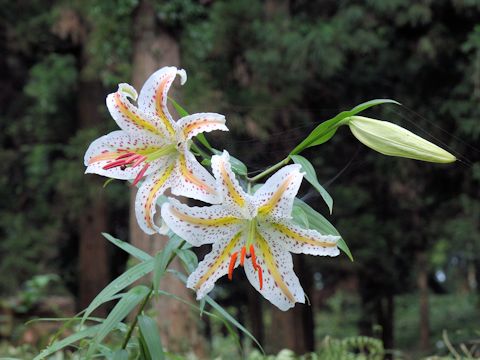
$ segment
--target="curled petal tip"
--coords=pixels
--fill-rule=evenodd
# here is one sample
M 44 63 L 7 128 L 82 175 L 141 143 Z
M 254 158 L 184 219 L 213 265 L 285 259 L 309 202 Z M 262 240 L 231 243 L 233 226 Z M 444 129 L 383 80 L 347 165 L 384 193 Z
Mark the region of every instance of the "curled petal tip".
M 184 85 L 186 83 L 187 79 L 187 74 L 185 70 L 184 69 L 181 69 L 177 70 L 177 74 L 181 77 L 180 78 L 181 85 Z
M 120 83 L 118 86 L 118 91 L 123 94 L 127 97 L 131 98 L 132 100 L 136 101 L 138 97 L 138 94 L 136 90 L 130 85 L 126 83 Z

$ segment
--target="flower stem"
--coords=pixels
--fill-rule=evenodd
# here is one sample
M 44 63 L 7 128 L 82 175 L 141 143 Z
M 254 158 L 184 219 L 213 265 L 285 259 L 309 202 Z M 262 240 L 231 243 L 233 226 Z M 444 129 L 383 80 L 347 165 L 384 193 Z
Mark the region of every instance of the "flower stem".
M 286 158 L 267 169 L 259 174 L 253 177 L 249 178 L 247 176 L 247 179 L 249 183 L 253 183 L 259 180 L 277 170 L 283 166 L 289 163 L 290 159 L 290 156 L 287 156 Z
M 152 283 L 150 287 L 150 291 L 148 293 L 145 297 L 137 311 L 135 317 L 128 330 L 125 338 L 122 344 L 122 349 L 125 349 L 130 339 L 137 324 L 138 320 L 138 316 L 143 312 L 145 308 L 152 296 L 154 291 L 154 284 Z M 175 258 L 177 256 L 175 252 L 173 251 L 169 259 L 165 268 L 166 270 L 168 267 Z M 182 241 L 178 247 L 178 249 L 183 247 L 186 241 Z

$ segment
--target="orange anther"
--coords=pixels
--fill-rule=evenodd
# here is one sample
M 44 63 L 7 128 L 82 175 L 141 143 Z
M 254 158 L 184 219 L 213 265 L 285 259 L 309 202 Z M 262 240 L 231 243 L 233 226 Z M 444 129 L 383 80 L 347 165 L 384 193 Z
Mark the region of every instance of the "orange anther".
M 228 274 L 228 278 L 231 282 L 233 275 L 233 271 L 236 263 L 237 255 L 238 257 L 238 252 L 234 252 L 231 256 L 231 258 L 229 266 Z
M 263 272 L 260 266 L 257 265 L 257 269 L 256 270 L 258 271 L 259 285 L 260 290 L 262 290 L 263 286 Z
M 244 262 L 246 254 L 246 247 L 244 247 L 246 246 L 242 247 L 241 251 L 240 264 L 242 266 L 244 266 Z
M 255 270 L 257 270 L 258 267 L 259 269 L 259 267 L 256 261 L 256 256 L 254 250 L 254 246 L 252 245 L 254 244 L 250 245 L 250 253 L 252 260 L 252 264 Z

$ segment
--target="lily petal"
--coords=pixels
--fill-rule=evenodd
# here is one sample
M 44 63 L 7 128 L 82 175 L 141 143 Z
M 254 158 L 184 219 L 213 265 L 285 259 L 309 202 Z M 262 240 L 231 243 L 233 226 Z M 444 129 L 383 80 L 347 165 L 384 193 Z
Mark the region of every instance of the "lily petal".
M 200 133 L 213 131 L 215 130 L 228 131 L 228 129 L 225 125 L 225 116 L 215 113 L 197 113 L 195 114 L 189 115 L 182 118 L 177 122 L 183 141 L 186 141 L 199 134 Z
M 281 310 L 285 311 L 294 306 L 296 302 L 305 303 L 305 295 L 298 278 L 293 271 L 293 265 L 292 258 L 289 252 L 285 250 L 279 242 L 274 242 L 266 240 L 259 233 L 257 235 L 255 246 L 256 262 L 262 270 L 263 282 L 261 290 L 260 285 L 258 272 L 250 261 L 245 263 L 245 272 L 247 277 L 250 282 L 264 297 Z
M 156 212 L 156 203 L 158 199 L 170 185 L 171 179 L 175 166 L 174 158 L 170 157 L 161 157 L 162 164 L 158 170 L 147 177 L 138 190 L 135 203 L 135 211 L 138 224 L 143 231 L 148 234 L 152 234 L 162 229 L 154 223 L 154 216 Z
M 221 205 L 216 205 L 205 207 L 190 207 L 181 203 L 177 199 L 170 198 L 168 202 L 162 205 L 161 215 L 163 219 L 170 229 L 188 242 L 194 246 L 198 246 L 210 243 L 214 243 L 220 239 L 231 239 L 240 230 L 243 221 L 235 216 Z
M 168 133 L 171 139 L 175 139 L 176 129 L 176 125 L 167 107 L 168 96 L 168 92 L 177 74 L 180 74 L 182 81 L 186 76 L 185 72 L 174 67 L 163 67 L 151 75 L 144 84 L 140 92 L 138 100 L 138 105 L 141 110 L 150 115 L 159 119 Z
M 172 188 L 171 190 L 173 194 L 187 197 L 203 201 L 208 203 L 215 204 L 220 202 L 220 197 L 216 190 L 216 183 L 213 177 L 204 167 L 200 165 L 195 157 L 187 148 L 187 144 L 184 144 L 179 150 L 179 155 L 177 159 L 175 170 L 175 180 L 172 184 Z
M 276 242 L 281 243 L 286 250 L 293 253 L 300 253 L 323 256 L 335 256 L 339 255 L 339 250 L 336 244 L 340 237 L 332 235 L 323 235 L 316 231 L 304 229 L 287 221 L 280 221 L 275 223 L 260 222 L 258 226 L 259 233 L 271 243 Z
M 197 299 L 203 298 L 206 294 L 212 290 L 217 279 L 227 274 L 229 270 L 230 260 L 231 256 L 236 252 L 240 251 L 242 242 L 241 243 L 242 232 L 239 232 L 231 238 L 218 239 L 212 246 L 212 250 L 199 264 L 197 268 L 189 277 L 187 281 L 187 287 L 196 291 L 197 295 Z M 233 266 L 233 268 L 238 266 L 240 262 L 236 262 Z
M 217 181 L 217 188 L 221 193 L 223 204 L 233 209 L 240 209 L 241 210 L 249 206 L 251 202 L 248 195 L 241 187 L 232 170 L 229 160 L 230 157 L 227 151 L 224 151 L 222 155 L 214 155 L 212 158 L 212 170 Z
M 87 150 L 84 158 L 84 162 L 87 167 L 85 173 L 93 173 L 117 179 L 127 180 L 135 178 L 140 170 L 140 167 L 127 167 L 123 170 L 119 167 L 104 169 L 105 166 L 115 161 L 118 157 L 128 153 L 141 153 L 147 151 L 153 151 L 160 148 L 161 144 L 158 138 L 153 136 L 146 132 L 133 136 L 126 132 L 121 130 L 116 130 L 93 141 Z M 160 162 L 157 160 L 151 163 L 146 175 L 150 174 L 160 166 Z
M 303 175 L 300 171 L 301 166 L 296 164 L 286 166 L 279 170 L 267 180 L 265 184 L 254 193 L 254 202 L 258 208 L 258 214 L 273 219 L 291 218 L 291 214 L 294 200 L 303 179 Z
M 141 132 L 148 132 L 163 138 L 168 134 L 164 131 L 162 131 L 162 125 L 158 120 L 142 111 L 133 105 L 127 98 L 136 98 L 136 91 L 129 84 L 120 84 L 117 92 L 109 94 L 106 100 L 106 104 L 112 117 L 117 123 L 122 130 L 134 134 Z

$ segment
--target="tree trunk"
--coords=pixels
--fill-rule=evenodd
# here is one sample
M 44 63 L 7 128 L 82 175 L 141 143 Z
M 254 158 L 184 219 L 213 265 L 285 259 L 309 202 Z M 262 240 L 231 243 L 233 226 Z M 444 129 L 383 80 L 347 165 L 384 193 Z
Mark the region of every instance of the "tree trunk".
M 141 1 L 136 11 L 134 19 L 134 43 L 133 66 L 133 85 L 139 90 L 148 77 L 159 68 L 167 65 L 178 66 L 180 62 L 179 46 L 175 39 L 156 22 L 156 15 L 152 4 L 148 1 Z M 162 297 L 154 305 L 164 345 L 171 351 L 178 352 L 194 352 L 200 357 L 204 356 L 203 342 L 198 327 L 198 315 L 193 315 L 185 305 L 174 299 Z M 132 187 L 130 203 L 130 240 L 133 245 L 153 255 L 162 249 L 169 237 L 157 235 L 147 236 L 139 227 L 136 220 L 134 206 L 137 189 Z M 170 275 L 166 275 L 160 285 L 161 289 L 174 294 L 190 301 L 194 301 L 192 293 L 182 282 Z M 183 270 L 179 260 L 175 259 L 171 265 L 172 269 Z
M 313 312 L 310 305 L 297 304 L 294 308 L 287 311 L 282 311 L 272 306 L 271 309 L 271 322 L 267 337 L 267 341 L 266 346 L 269 351 L 274 353 L 287 348 L 292 350 L 297 354 L 303 354 L 309 352 L 314 351 L 314 335 Z M 308 275 L 304 268 L 304 261 L 300 256 L 294 259 L 295 270 L 297 274 L 302 280 L 302 285 L 307 295 L 310 295 L 312 282 L 308 280 Z
M 110 278 L 107 246 L 108 242 L 102 237 L 101 232 L 105 232 L 108 228 L 107 221 L 107 211 L 106 200 L 100 186 L 98 193 L 92 200 L 91 204 L 86 210 L 79 222 L 79 307 L 83 309 L 88 306 L 91 301 L 108 283 Z M 78 106 L 79 122 L 81 127 L 88 127 L 94 125 L 98 119 L 103 116 L 98 112 L 103 103 L 102 89 L 100 84 L 94 81 L 81 81 L 79 85 L 78 94 Z M 102 307 L 95 312 L 99 316 L 105 316 L 105 308 Z M 99 183 L 98 179 L 89 179 Z
M 418 254 L 417 259 L 417 265 L 418 271 L 417 280 L 417 284 L 419 292 L 419 310 L 420 322 L 419 326 L 420 334 L 420 342 L 419 346 L 422 351 L 428 351 L 430 344 L 429 316 L 429 303 L 428 296 L 429 292 L 428 287 L 428 278 L 427 263 L 426 254 L 422 252 Z

